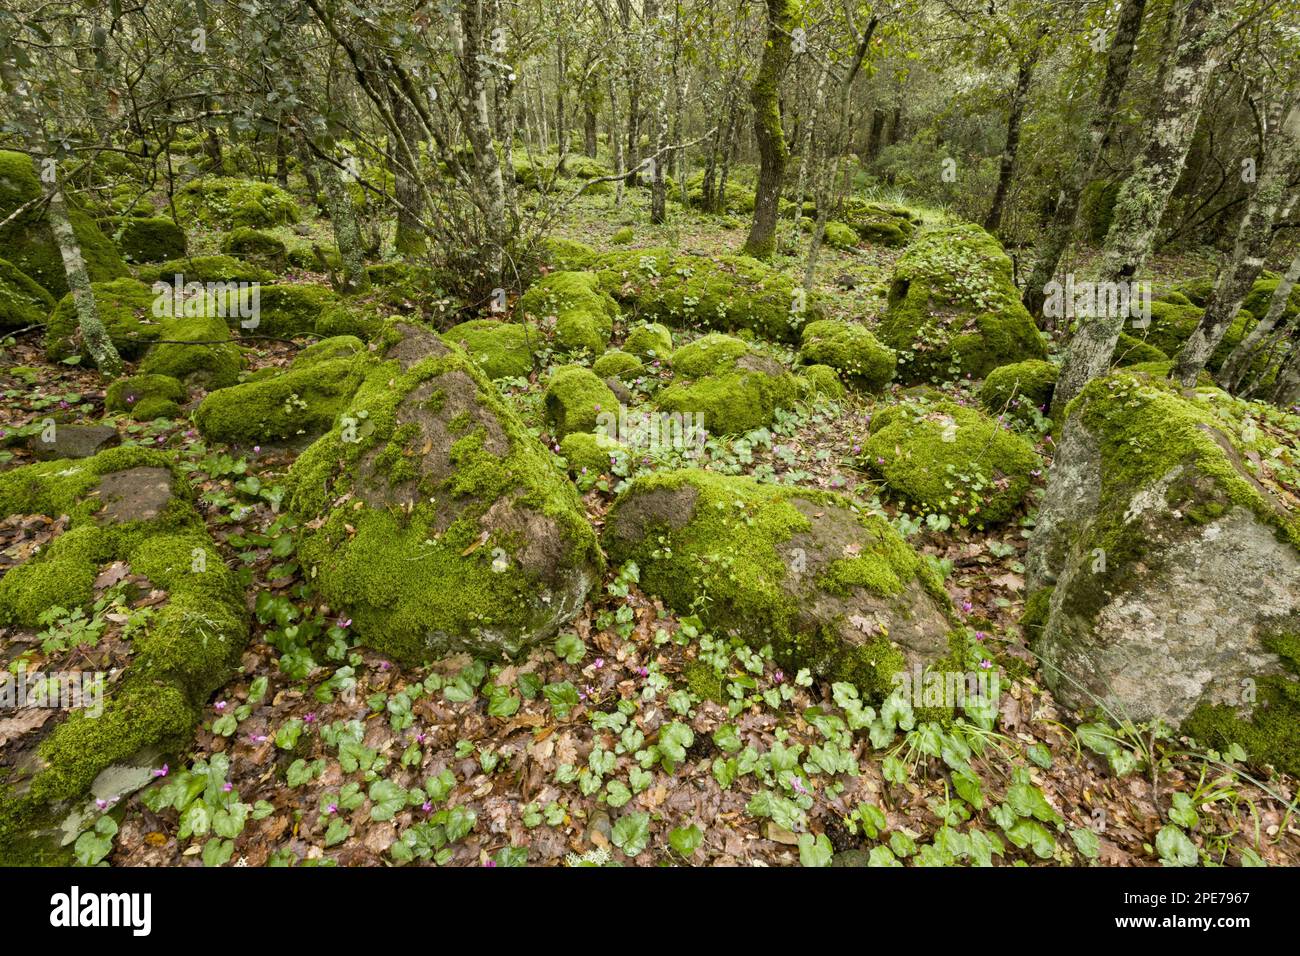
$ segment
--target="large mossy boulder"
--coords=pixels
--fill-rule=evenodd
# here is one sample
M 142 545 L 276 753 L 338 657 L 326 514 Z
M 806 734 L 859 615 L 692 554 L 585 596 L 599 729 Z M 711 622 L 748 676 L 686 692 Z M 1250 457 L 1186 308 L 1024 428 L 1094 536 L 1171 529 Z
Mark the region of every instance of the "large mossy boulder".
M 61 460 L 22 467 L 0 475 L 0 516 L 26 515 L 67 516 L 66 529 L 36 555 L 0 576 L 0 624 L 31 628 L 50 606 L 90 609 L 100 571 L 117 561 L 167 596 L 143 628 L 129 638 L 129 657 L 105 684 L 102 712 L 85 709 L 62 712 L 53 728 L 42 726 L 28 748 L 22 738 L 8 741 L 8 753 L 18 755 L 0 790 L 0 862 L 51 862 L 71 859 L 70 842 L 100 814 L 86 794 L 106 771 L 132 761 L 147 760 L 140 786 L 150 781 L 149 768 L 186 743 L 210 694 L 230 677 L 249 634 L 244 595 L 193 506 L 191 489 L 164 453 L 123 446 L 80 461 Z
M 160 318 L 155 312 L 156 294 L 149 286 L 130 278 L 121 278 L 112 281 L 91 284 L 97 312 L 113 344 L 124 359 L 133 360 L 142 356 L 161 332 Z M 52 363 L 78 354 L 89 357 L 82 341 L 73 295 L 69 294 L 61 299 L 49 319 L 44 342 L 46 356 Z
M 460 323 L 443 333 L 444 340 L 460 347 L 473 359 L 490 379 L 527 378 L 534 368 L 534 355 L 542 350 L 543 341 L 539 330 L 531 324 L 490 319 L 477 319 Z
M 584 272 L 553 272 L 533 283 L 520 300 L 519 305 L 523 312 L 540 321 L 554 320 L 555 348 L 565 352 L 584 352 L 598 357 L 608 346 L 619 307 L 613 298 L 601 290 L 597 275 Z
M 141 374 L 120 378 L 111 383 L 105 393 L 105 409 L 111 412 L 123 412 L 136 421 L 152 421 L 158 418 L 176 418 L 187 397 L 187 390 L 180 381 L 167 375 L 155 374 Z
M 0 258 L 0 332 L 25 328 L 44 323 L 56 302 L 48 291 L 7 260 Z
M 1255 319 L 1262 320 L 1269 310 L 1280 280 L 1276 275 L 1269 274 L 1256 280 L 1242 304 L 1243 308 L 1251 313 Z M 1283 310 L 1278 324 L 1292 324 L 1300 315 L 1300 286 L 1293 286 Z
M 268 232 L 243 225 L 234 229 L 222 239 L 221 252 L 239 258 L 274 272 L 282 272 L 288 266 L 288 251 L 285 243 L 278 237 Z
M 963 376 L 981 378 L 998 366 L 1030 359 L 1046 359 L 1046 344 L 1021 301 L 1013 281 L 1011 261 L 995 239 L 978 226 L 967 224 L 922 232 L 897 262 L 888 297 L 889 308 L 879 328 L 879 338 L 898 353 L 898 378 L 905 384 L 948 380 Z
M 773 358 L 752 348 L 743 341 L 721 333 L 711 333 L 677 350 L 672 359 L 674 381 L 655 396 L 655 406 L 662 411 L 702 417 L 702 428 L 713 435 L 740 434 L 773 423 L 778 408 L 792 409 L 799 396 L 799 388 L 794 376 Z
M 920 223 L 920 215 L 903 206 L 851 197 L 844 204 L 840 214 L 845 224 L 852 229 L 858 238 L 871 244 L 892 247 L 903 247 L 913 238 Z M 828 223 L 828 239 L 830 234 Z
M 608 384 L 588 368 L 576 365 L 565 365 L 552 370 L 543 394 L 544 409 L 556 437 L 562 439 L 573 432 L 592 432 L 602 414 L 617 414 L 618 400 Z
M 255 328 L 257 334 L 287 338 L 316 332 L 321 319 L 327 311 L 340 303 L 339 296 L 331 289 L 325 286 L 305 284 L 275 284 L 262 286 L 258 289 L 259 301 L 259 320 Z M 238 314 L 228 309 L 228 314 Z
M 335 425 L 359 386 L 367 370 L 368 356 L 363 353 L 329 357 L 306 351 L 299 354 L 285 371 L 210 392 L 195 412 L 195 421 L 201 433 L 210 441 L 244 445 L 271 443 L 298 444 L 317 437 Z
M 1135 328 L 1133 333 L 1136 337 L 1172 357 L 1178 353 L 1197 327 L 1204 312 L 1202 307 L 1195 305 L 1183 305 L 1166 301 L 1153 301 L 1151 305 L 1150 325 L 1144 328 Z M 1236 316 L 1207 362 L 1206 366 L 1212 373 L 1217 370 L 1249 331 L 1256 323 L 1255 317 L 1243 308 Z
M 118 245 L 127 261 L 138 263 L 156 263 L 183 257 L 187 250 L 187 240 L 184 230 L 171 219 L 164 217 L 130 217 L 119 226 Z
M 137 271 L 141 281 L 152 284 L 160 281 L 171 285 L 178 284 L 183 285 L 194 282 L 207 283 L 268 283 L 273 281 L 274 275 L 261 267 L 229 255 L 207 255 L 173 259 L 154 265 L 143 266 Z
M 263 228 L 296 222 L 299 218 L 297 205 L 292 196 L 277 185 L 230 177 L 211 176 L 196 179 L 186 184 L 176 195 L 177 210 L 187 219 L 207 226 L 228 229 L 239 227 Z
M 805 299 L 802 288 L 788 276 L 750 257 L 729 255 L 709 257 L 676 253 L 663 248 L 612 252 L 598 257 L 590 267 L 600 275 L 601 287 L 640 318 L 675 327 L 701 326 L 714 331 L 731 332 L 746 330 L 768 340 L 797 343 L 803 323 L 824 317 L 815 299 Z
M 828 319 L 811 322 L 803 328 L 799 358 L 800 365 L 826 365 L 836 370 L 843 383 L 858 390 L 872 392 L 882 390 L 895 375 L 896 356 L 893 350 L 885 346 L 866 328 L 860 324 L 839 320 Z
M 236 385 L 244 365 L 243 353 L 231 339 L 229 328 L 224 320 L 215 316 L 182 317 L 163 319 L 158 335 L 159 341 L 150 347 L 140 365 L 140 373 L 147 375 L 165 375 L 189 385 L 210 389 L 218 389 Z
M 659 323 L 643 323 L 635 326 L 628 331 L 622 346 L 622 350 L 647 362 L 654 361 L 665 361 L 671 357 L 673 350 L 673 340 L 671 332 L 667 327 Z
M 7 221 L 20 207 L 41 196 L 43 190 L 30 156 L 17 152 L 0 150 L 0 222 L 7 223 L 0 228 L 0 256 L 40 285 L 57 299 L 69 292 L 63 262 L 44 209 L 38 206 L 22 213 L 11 221 Z M 113 244 L 85 212 L 75 206 L 69 206 L 68 216 L 81 249 L 83 259 L 92 282 L 105 282 L 128 274 L 128 268 Z
M 1028 360 L 999 367 L 990 372 L 981 386 L 978 395 L 981 405 L 993 416 L 1009 415 L 1023 421 L 1033 421 L 1035 408 L 1043 415 L 1047 413 L 1059 373 L 1059 366 L 1044 360 Z
M 770 643 L 780 664 L 792 672 L 804 667 L 828 679 L 854 682 L 866 695 L 888 694 L 894 674 L 905 666 L 929 665 L 952 654 L 953 611 L 937 574 L 880 516 L 858 512 L 841 496 L 688 469 L 639 477 L 618 499 L 606 522 L 602 541 L 612 562 L 636 561 L 641 571 L 641 586 L 681 614 L 698 609 L 708 626 L 739 635 L 755 649 Z
M 870 423 L 870 435 L 862 451 L 868 469 L 883 478 L 888 488 L 921 513 L 943 515 L 964 526 L 984 527 L 1007 521 L 1023 499 L 1031 484 L 1031 473 L 1040 467 L 1040 460 L 1030 443 L 977 410 L 946 401 L 909 400 L 876 413 Z
M 1027 558 L 1027 585 L 1044 609 L 1031 636 L 1044 663 L 1043 675 L 1062 702 L 1087 712 L 1103 706 L 1120 717 L 1138 722 L 1159 719 L 1216 748 L 1240 742 L 1255 760 L 1300 773 L 1300 520 L 1294 499 L 1281 490 L 1275 477 L 1300 447 L 1300 419 L 1232 398 L 1212 387 L 1185 393 L 1146 375 L 1123 371 L 1094 381 L 1070 404 Z
M 339 423 L 298 458 L 289 475 L 291 508 L 313 531 L 303 540 L 298 554 L 324 601 L 350 615 L 367 644 L 399 661 L 416 663 L 463 651 L 497 657 L 511 655 L 550 636 L 581 610 L 589 589 L 600 579 L 603 563 L 595 534 L 586 520 L 577 492 L 475 363 L 432 331 L 396 320 L 379 336 L 380 355 Z

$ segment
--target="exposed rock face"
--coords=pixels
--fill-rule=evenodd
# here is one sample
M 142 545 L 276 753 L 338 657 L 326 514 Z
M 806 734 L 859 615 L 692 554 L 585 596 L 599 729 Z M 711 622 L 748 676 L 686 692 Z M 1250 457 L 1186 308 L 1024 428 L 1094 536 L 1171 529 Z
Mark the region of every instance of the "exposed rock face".
M 1295 645 L 1300 626 L 1300 520 L 1268 485 L 1269 463 L 1283 433 L 1256 427 L 1252 415 L 1259 409 L 1211 388 L 1186 396 L 1140 374 L 1117 373 L 1091 383 L 1070 408 L 1026 564 L 1029 589 L 1053 588 L 1037 644 L 1048 682 L 1066 703 L 1086 710 L 1102 702 L 1118 716 L 1193 727 L 1203 744 L 1221 745 L 1235 738 L 1260 758 L 1286 763 L 1285 749 L 1258 735 L 1260 715 L 1275 723 L 1290 709 L 1290 748 L 1297 751 Z
M 606 525 L 603 542 L 612 561 L 636 560 L 641 569 L 643 587 L 680 612 L 690 612 L 697 598 L 706 598 L 701 615 L 711 627 L 735 632 L 756 648 L 770 642 L 784 668 L 807 668 L 830 679 L 853 681 L 867 693 L 887 693 L 893 675 L 905 665 L 930 664 L 951 654 L 952 609 L 935 573 L 880 517 L 858 513 L 840 496 L 771 485 L 691 469 L 638 478 L 616 503 Z
M 603 565 L 598 546 L 575 490 L 474 363 L 431 331 L 406 322 L 393 322 L 381 334 L 379 356 L 339 422 L 301 456 L 290 471 L 291 507 L 317 530 L 304 541 L 300 552 L 324 599 L 352 617 L 367 643 L 399 660 L 417 662 L 464 650 L 501 657 L 551 636 L 580 610 Z
M 120 444 L 120 437 L 115 427 L 104 425 L 55 424 L 45 432 L 31 437 L 28 445 L 34 457 L 40 460 L 50 460 L 64 458 L 73 459 L 90 457 L 105 449 Z

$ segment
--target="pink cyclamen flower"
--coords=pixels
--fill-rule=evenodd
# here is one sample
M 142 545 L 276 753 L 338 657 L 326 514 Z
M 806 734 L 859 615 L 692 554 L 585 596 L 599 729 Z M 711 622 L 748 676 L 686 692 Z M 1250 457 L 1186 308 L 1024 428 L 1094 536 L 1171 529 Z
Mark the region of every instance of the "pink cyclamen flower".
M 316 721 L 316 714 L 313 712 L 308 712 L 304 718 L 304 722 L 309 724 Z
M 489 859 L 484 863 L 484 867 L 495 867 L 496 865 L 495 860 Z
M 153 777 L 158 778 L 166 777 L 169 772 L 169 766 L 165 764 L 159 769 L 153 770 L 152 775 Z
M 386 660 L 380 660 L 379 665 L 380 669 L 386 671 L 392 667 L 391 663 Z
M 255 743 L 259 743 L 264 742 L 268 739 L 266 735 L 249 735 L 250 742 Z
M 332 814 L 336 814 L 338 811 L 338 806 L 334 803 L 330 803 L 327 807 L 327 813 Z
M 214 706 L 216 710 L 220 712 L 225 710 L 227 706 L 227 702 L 223 700 L 216 702 Z
M 256 445 L 254 446 L 253 447 L 253 452 L 256 453 L 260 453 L 261 450 L 260 445 Z
M 639 667 L 638 672 L 639 676 L 643 677 L 643 678 L 648 676 L 648 669 L 645 667 Z
M 230 793 L 233 789 L 233 783 L 229 782 L 224 783 L 222 788 L 223 792 Z
M 421 809 L 425 812 L 428 813 L 432 811 L 433 805 L 431 801 L 426 800 L 422 805 Z
M 972 611 L 973 607 L 972 603 L 968 600 L 964 600 L 960 606 L 962 611 L 965 613 L 969 613 Z
M 978 641 L 983 641 L 986 636 L 984 632 L 980 631 L 975 631 L 975 639 Z
M 992 662 L 988 660 L 982 660 L 980 664 L 981 669 L 987 670 L 992 668 L 993 666 Z
M 599 669 L 603 668 L 604 664 L 604 658 L 597 658 L 594 663 L 595 668 Z
M 337 623 L 339 627 L 345 629 L 351 626 L 352 622 L 351 618 L 340 617 Z
M 776 684 L 780 684 L 784 682 L 785 676 L 782 670 L 776 670 L 773 676 L 774 681 Z
M 107 800 L 98 797 L 95 801 L 97 808 L 102 811 L 106 809 L 109 805 Z

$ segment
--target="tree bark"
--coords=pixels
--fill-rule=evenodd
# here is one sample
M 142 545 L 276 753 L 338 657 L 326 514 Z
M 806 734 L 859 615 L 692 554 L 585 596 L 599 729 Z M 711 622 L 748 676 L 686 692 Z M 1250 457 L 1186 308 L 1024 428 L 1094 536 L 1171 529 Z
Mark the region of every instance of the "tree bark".
M 1162 214 L 1184 164 L 1208 82 L 1219 61 L 1224 19 L 1219 0 L 1188 0 L 1179 43 L 1159 104 L 1146 132 L 1135 169 L 1119 189 L 1112 224 L 1104 241 L 1099 280 L 1110 283 L 1131 282 L 1149 255 Z M 1079 393 L 1088 382 L 1107 370 L 1126 317 L 1119 311 L 1083 320 L 1072 339 L 1053 394 L 1052 415 L 1058 418 L 1065 405 Z
M 123 374 L 123 363 L 99 315 L 90 280 L 77 237 L 69 219 L 61 184 L 56 176 L 56 181 L 50 185 L 47 212 L 54 238 L 59 250 L 68 284 L 76 311 L 81 337 L 97 368 L 104 375 L 113 379 Z
M 357 219 L 354 204 L 339 169 L 313 150 L 316 177 L 322 187 L 324 199 L 342 264 L 342 291 L 349 294 L 365 291 L 370 287 L 364 261 L 364 242 Z
M 1174 375 L 1186 387 L 1192 387 L 1236 315 L 1262 269 L 1273 235 L 1272 225 L 1280 210 L 1284 220 L 1296 201 L 1284 202 L 1288 179 L 1300 155 L 1300 99 L 1295 99 L 1275 131 L 1268 137 L 1271 141 L 1258 171 L 1257 179 L 1241 221 L 1231 257 L 1222 272 L 1209 302 L 1197 326 L 1175 359 Z
M 1140 32 L 1147 0 L 1124 0 L 1113 41 L 1107 54 L 1105 75 L 1089 123 L 1086 151 L 1077 154 L 1063 182 L 1052 222 L 1038 246 L 1035 264 L 1025 287 L 1023 302 L 1032 316 L 1039 317 L 1046 297 L 1046 286 L 1053 278 L 1062 255 L 1073 233 L 1083 191 L 1094 177 L 1105 148 L 1121 96 L 1126 86 L 1137 38 Z
M 1300 280 L 1300 252 L 1297 252 L 1286 271 L 1279 280 L 1267 312 L 1243 339 L 1231 354 L 1221 370 L 1220 379 L 1225 388 L 1236 393 L 1262 344 L 1280 321 L 1286 309 L 1293 289 Z
M 1005 143 L 1000 162 L 999 175 L 992 201 L 983 225 L 988 232 L 996 232 L 1000 227 L 1007 197 L 1015 174 L 1021 135 L 1021 126 L 1035 69 L 1041 51 L 1043 31 L 1039 30 L 1031 48 L 1020 60 L 1010 105 Z
M 758 145 L 760 168 L 752 226 L 742 252 L 759 259 L 771 258 L 775 247 L 775 229 L 788 154 L 782 126 L 780 107 L 780 80 L 791 58 L 790 32 L 794 25 L 796 12 L 792 0 L 766 0 L 768 31 L 760 66 L 750 96 L 755 115 L 755 135 Z
M 418 171 L 410 168 L 409 160 L 404 157 L 404 152 L 417 153 L 420 138 L 417 118 L 400 92 L 393 92 L 390 97 L 392 116 L 405 142 L 405 149 L 397 143 L 391 143 L 389 149 L 389 166 L 394 179 L 394 195 L 398 204 L 395 243 L 395 250 L 402 256 L 419 256 L 425 252 L 425 237 L 421 222 L 423 211 L 423 194 L 418 179 Z

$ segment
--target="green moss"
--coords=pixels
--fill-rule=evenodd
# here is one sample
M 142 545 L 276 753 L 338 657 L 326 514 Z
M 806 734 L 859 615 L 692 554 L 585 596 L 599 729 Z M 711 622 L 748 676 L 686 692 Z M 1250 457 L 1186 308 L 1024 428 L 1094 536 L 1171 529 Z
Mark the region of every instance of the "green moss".
M 851 197 L 845 201 L 841 214 L 846 225 L 856 233 L 856 237 L 871 244 L 892 247 L 903 247 L 913 238 L 919 218 L 914 212 L 906 207 Z
M 1141 363 L 1166 362 L 1171 358 L 1165 352 L 1141 339 L 1126 333 L 1121 333 L 1118 340 L 1112 362 L 1116 367 L 1127 367 Z
M 347 358 L 366 352 L 365 342 L 355 336 L 347 335 L 339 335 L 320 340 L 302 349 L 294 358 L 291 364 L 295 368 L 305 368 L 324 361 Z
M 599 378 L 606 379 L 612 377 L 631 380 L 645 374 L 645 368 L 640 359 L 635 356 L 621 350 L 616 349 L 607 352 L 596 360 L 592 366 L 592 370 Z
M 704 428 L 712 434 L 740 434 L 773 422 L 777 408 L 793 408 L 800 392 L 795 378 L 774 360 L 753 350 L 742 341 L 720 333 L 711 333 L 677 350 L 673 356 L 674 382 L 655 396 L 656 407 L 664 411 L 703 416 Z
M 947 380 L 960 376 L 983 377 L 998 366 L 1029 359 L 1046 359 L 1046 348 L 1013 283 L 1010 260 L 995 239 L 975 225 L 963 225 L 923 232 L 897 262 L 889 294 L 889 309 L 879 329 L 880 340 L 897 351 L 899 379 L 906 383 Z
M 144 375 L 161 375 L 209 389 L 218 389 L 236 384 L 245 362 L 238 347 L 230 338 L 230 333 L 224 320 L 216 317 L 197 316 L 166 319 L 162 322 L 158 337 L 161 341 L 152 346 L 141 363 L 140 370 Z
M 945 401 L 932 404 L 905 403 L 877 413 L 870 422 L 871 433 L 862 453 L 869 469 L 882 477 L 890 488 L 923 513 L 945 514 L 962 525 L 986 526 L 1006 521 L 1029 489 L 1031 472 L 1042 464 L 1032 446 L 1024 439 L 1002 427 L 978 411 Z
M 864 327 L 855 323 L 829 319 L 809 323 L 804 327 L 799 358 L 800 364 L 829 366 L 837 371 L 845 384 L 864 391 L 880 391 L 894 376 L 896 358 L 894 351 L 880 343 L 873 334 Z
M 542 346 L 541 334 L 534 325 L 488 319 L 468 321 L 455 326 L 442 335 L 445 341 L 460 346 L 492 380 L 528 377 L 534 368 L 533 356 Z
M 1099 243 L 1104 240 L 1113 220 L 1114 208 L 1122 182 L 1117 181 L 1094 180 L 1086 185 L 1080 198 L 1079 217 L 1086 235 L 1091 242 Z
M 346 442 L 337 426 L 300 456 L 290 471 L 290 505 L 303 520 L 325 519 L 319 531 L 304 540 L 299 553 L 331 607 L 346 608 L 368 644 L 400 660 L 418 662 L 456 650 L 509 655 L 561 610 L 542 601 L 547 582 L 561 569 L 589 568 L 594 581 L 604 562 L 575 490 L 477 367 L 457 348 L 433 354 L 403 370 L 396 361 L 381 362 L 368 375 L 353 400 L 349 414 L 368 416 L 357 441 Z M 413 488 L 368 481 L 357 470 L 372 451 L 400 441 L 399 410 L 429 424 L 420 429 L 426 440 L 437 431 L 439 415 L 449 424 L 460 417 L 449 409 L 471 410 L 474 419 L 451 445 L 432 452 L 449 456 L 446 472 L 421 468 Z M 547 518 L 550 525 L 531 527 L 527 539 L 489 522 L 488 511 L 505 496 L 520 510 Z M 347 492 L 373 494 L 370 507 L 360 510 L 330 508 L 336 497 Z M 382 348 L 390 348 L 403 325 L 395 322 L 379 337 Z M 528 557 L 532 547 L 544 547 L 543 535 L 555 545 L 543 562 Z M 497 550 L 505 552 L 505 570 L 493 570 Z M 409 454 L 420 454 L 420 435 L 410 437 Z M 481 536 L 484 526 L 495 529 L 485 544 Z
M 249 227 L 240 227 L 233 230 L 223 238 L 220 251 L 273 271 L 281 271 L 287 266 L 287 249 L 285 243 L 277 237 L 269 233 Z
M 1203 309 L 1207 304 L 1213 292 L 1215 281 L 1214 276 L 1203 276 L 1193 279 L 1184 281 L 1174 287 L 1174 291 L 1185 299 L 1187 303 Z M 1176 297 L 1170 296 L 1169 301 L 1174 302 Z
M 622 350 L 646 361 L 658 360 L 663 361 L 671 358 L 673 351 L 673 340 L 670 330 L 664 325 L 657 323 L 636 324 L 628 333 L 623 343 Z
M 707 625 L 738 634 L 755 649 L 770 643 L 780 664 L 793 670 L 806 666 L 827 679 L 852 681 L 869 696 L 885 695 L 892 686 L 891 676 L 904 665 L 901 653 L 882 635 L 855 644 L 846 641 L 836 628 L 837 622 L 817 619 L 805 613 L 817 604 L 817 589 L 850 596 L 860 590 L 877 598 L 897 597 L 905 587 L 916 584 L 948 608 L 941 585 L 925 563 L 879 516 L 853 513 L 847 501 L 836 496 L 689 469 L 641 477 L 618 499 L 606 525 L 604 544 L 613 562 L 636 561 L 641 569 L 641 586 L 681 614 L 698 610 Z M 836 555 L 826 574 L 794 576 L 789 567 L 791 549 L 812 547 L 800 537 L 812 528 L 808 513 L 833 512 L 856 527 L 857 556 Z
M 1243 308 L 1248 311 L 1258 320 L 1262 320 L 1268 311 L 1279 283 L 1279 278 L 1260 278 L 1255 282 L 1243 303 Z M 1278 324 L 1292 324 L 1300 314 L 1300 286 L 1293 286 L 1292 290 L 1285 306 Z
M 230 177 L 202 177 L 185 185 L 176 196 L 176 207 L 184 218 L 204 225 L 225 228 L 245 227 L 262 228 L 296 222 L 298 218 L 297 205 L 292 196 L 275 185 Z
M 1139 334 L 1147 342 L 1170 356 L 1176 355 L 1198 325 L 1203 314 L 1203 309 L 1195 306 L 1181 306 L 1166 302 L 1154 301 L 1151 305 L 1151 324 Z M 1217 371 L 1228 356 L 1256 323 L 1254 316 L 1246 310 L 1240 310 L 1206 364 L 1211 373 Z
M 161 328 L 153 313 L 156 296 L 149 286 L 128 277 L 92 285 L 97 311 L 112 341 L 123 358 L 130 360 L 140 357 L 159 335 Z M 50 317 L 45 336 L 46 358 L 53 362 L 78 354 L 90 358 L 80 344 L 79 327 L 73 298 L 70 293 L 60 301 Z
M 624 455 L 628 452 L 623 445 L 604 435 L 587 432 L 573 432 L 565 437 L 560 445 L 560 453 L 565 459 L 571 472 L 578 476 L 584 474 L 592 476 L 610 473 L 611 457 Z
M 610 252 L 592 264 L 600 276 L 601 287 L 642 318 L 677 327 L 699 326 L 722 332 L 745 330 L 774 341 L 796 342 L 802 323 L 822 317 L 822 309 L 816 299 L 803 300 L 801 287 L 789 277 L 747 256 L 725 256 L 708 257 L 677 254 L 663 248 Z
M 691 692 L 700 700 L 710 700 L 720 704 L 726 704 L 727 700 L 722 676 L 709 664 L 698 659 L 692 659 L 685 662 L 682 673 Z
M 590 432 L 595 429 L 598 417 L 602 412 L 617 413 L 618 401 L 608 386 L 591 370 L 580 366 L 568 365 L 553 370 L 542 398 L 548 419 L 552 422 L 556 436 L 561 439 L 573 432 Z
M 338 302 L 338 295 L 326 286 L 278 284 L 261 286 L 259 291 L 260 305 L 260 321 L 256 328 L 257 334 L 281 337 L 293 337 L 315 332 L 319 319 L 326 309 Z M 239 319 L 231 318 L 232 323 Z
M 625 245 L 631 243 L 634 238 L 634 232 L 631 226 L 625 226 L 616 231 L 610 238 L 610 243 L 616 245 Z
M 527 314 L 539 319 L 553 316 L 555 320 L 555 344 L 558 349 L 571 352 L 587 352 L 595 356 L 603 353 L 608 346 L 618 308 L 613 298 L 600 290 L 598 276 L 582 272 L 554 272 L 540 279 L 532 285 L 520 300 L 520 307 Z
M 588 245 L 574 240 L 557 237 L 551 237 L 543 240 L 541 247 L 541 257 L 543 262 L 555 269 L 572 271 L 586 269 L 597 257 L 596 249 Z
M 1036 590 L 1027 598 L 1019 622 L 1020 629 L 1032 646 L 1037 640 L 1048 621 L 1053 587 L 1044 587 Z
M 376 335 L 382 327 L 384 320 L 378 312 L 360 306 L 351 302 L 337 302 L 326 306 L 317 318 L 315 325 L 316 334 L 323 337 L 347 335 L 354 336 L 367 341 Z
M 171 219 L 163 217 L 131 217 L 122 224 L 118 244 L 125 258 L 132 262 L 160 262 L 184 256 L 187 250 L 187 243 L 184 231 Z
M 801 395 L 808 397 L 820 396 L 838 401 L 846 396 L 847 390 L 841 382 L 836 370 L 826 365 L 809 365 L 799 369 L 797 377 Z
M 824 237 L 825 243 L 833 248 L 845 250 L 856 248 L 859 240 L 858 233 L 851 227 L 843 223 L 835 221 L 828 221 L 825 226 Z
M 157 418 L 176 418 L 187 396 L 186 388 L 180 381 L 167 375 L 155 374 L 141 374 L 119 379 L 110 384 L 105 394 L 105 409 L 112 412 L 125 412 L 136 421 L 151 421 Z
M 16 330 L 44 323 L 55 304 L 53 297 L 44 288 L 7 260 L 0 258 L 0 330 Z
M 228 255 L 208 255 L 179 258 L 167 261 L 157 265 L 142 266 L 138 271 L 140 280 L 150 284 L 161 281 L 170 285 L 178 281 L 183 285 L 192 282 L 251 282 L 264 283 L 273 281 L 273 275 L 265 269 Z
M 979 391 L 979 399 L 984 408 L 995 416 L 1007 414 L 1020 420 L 1033 421 L 1035 408 L 1046 414 L 1059 372 L 1056 364 L 1043 360 L 1030 360 L 999 367 L 988 374 Z
M 62 297 L 69 291 L 62 259 L 43 208 L 32 208 L 0 228 L 0 251 L 4 258 L 56 298 Z M 105 282 L 128 274 L 128 270 L 114 245 L 84 211 L 74 205 L 69 207 L 68 216 L 81 249 L 83 259 L 92 282 Z M 0 150 L 0 222 L 4 222 L 19 208 L 44 193 L 31 158 L 22 153 Z
M 205 437 L 212 441 L 248 445 L 274 441 L 287 441 L 318 434 L 332 427 L 357 390 L 365 369 L 362 358 L 343 358 L 322 361 L 302 367 L 291 367 L 282 374 L 217 390 L 207 396 L 195 411 L 195 422 Z
M 729 178 L 725 186 L 724 194 L 717 198 L 718 202 L 716 212 L 723 213 L 752 214 L 755 204 L 755 194 L 752 187 L 748 187 Z M 703 184 L 704 178 L 704 171 L 700 169 L 687 178 L 687 195 L 689 205 L 698 208 L 703 208 L 704 198 Z M 715 192 L 719 185 L 715 183 Z

